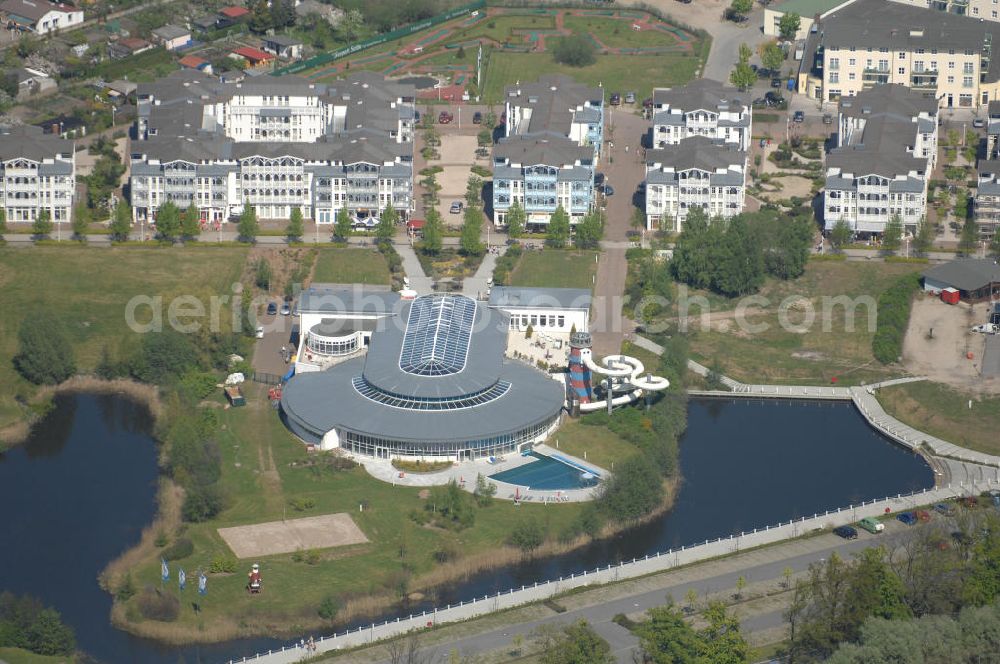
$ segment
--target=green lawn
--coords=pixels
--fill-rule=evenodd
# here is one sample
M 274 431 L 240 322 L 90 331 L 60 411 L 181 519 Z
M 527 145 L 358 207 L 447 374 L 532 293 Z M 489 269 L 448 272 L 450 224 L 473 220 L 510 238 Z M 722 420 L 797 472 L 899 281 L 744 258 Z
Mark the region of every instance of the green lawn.
M 179 68 L 172 54 L 159 46 L 141 54 L 118 60 L 110 60 L 95 67 L 92 74 L 108 81 L 125 78 L 135 82 L 152 82 Z
M 937 383 L 925 382 L 915 382 L 878 390 L 876 395 L 886 411 L 904 423 L 960 446 L 995 455 L 1000 454 L 1000 396 L 984 398 Z M 973 402 L 970 410 L 968 406 L 970 400 Z
M 525 251 L 511 275 L 511 286 L 536 287 L 593 288 L 593 278 L 597 271 L 596 251 L 549 250 L 541 251 Z
M 709 302 L 711 312 L 717 316 L 710 331 L 703 330 L 698 320 L 702 311 L 692 298 L 688 314 L 696 319 L 691 321 L 691 349 L 694 359 L 707 364 L 717 359 L 726 374 L 740 381 L 750 383 L 827 385 L 836 376 L 839 385 L 852 385 L 900 376 L 901 368 L 881 365 L 874 360 L 871 350 L 873 330 L 869 330 L 867 308 L 858 307 L 853 331 L 848 330 L 844 306 L 829 307 L 830 298 L 845 295 L 850 298 L 870 296 L 873 308 L 878 295 L 900 275 L 914 271 L 914 266 L 902 264 L 814 261 L 808 264 L 804 275 L 795 281 L 768 280 L 759 294 L 769 300 L 760 314 L 749 309 L 745 319 L 752 324 L 766 324 L 768 329 L 757 332 L 740 329 L 733 317 L 724 313 L 733 311 L 740 301 L 692 290 L 688 297 L 702 297 Z M 782 328 L 779 317 L 779 305 L 799 297 L 808 299 L 815 313 L 814 323 L 803 332 Z M 794 325 L 804 324 L 805 313 L 786 306 L 787 320 Z M 830 312 L 828 329 L 824 329 L 824 301 Z M 719 325 L 729 326 L 720 332 Z
M 653 87 L 672 87 L 686 83 L 693 79 L 701 61 L 697 56 L 680 54 L 640 55 L 598 55 L 595 64 L 584 67 L 573 67 L 556 63 L 550 53 L 509 53 L 493 50 L 485 76 L 483 93 L 486 103 L 498 103 L 502 101 L 504 88 L 519 81 L 533 81 L 543 74 L 565 74 L 583 83 L 595 86 L 603 84 L 608 89 L 635 91 L 640 99 L 650 96 Z
M 522 43 L 523 37 L 514 35 L 514 31 L 555 31 L 555 20 L 553 15 L 525 14 L 505 14 L 492 16 L 463 30 L 458 30 L 448 37 L 447 43 L 457 43 L 480 38 L 484 38 L 499 42 Z
M 22 321 L 41 309 L 49 310 L 65 325 L 76 350 L 78 368 L 84 371 L 94 368 L 106 343 L 113 348 L 132 334 L 125 322 L 126 305 L 133 296 L 172 296 L 195 294 L 208 310 L 210 295 L 232 295 L 232 284 L 238 281 L 248 250 L 234 247 L 172 248 L 127 247 L 104 249 L 82 247 L 67 243 L 64 247 L 0 248 L 0 330 L 0 429 L 23 416 L 14 399 L 18 394 L 29 395 L 34 389 L 15 373 L 11 361 L 17 350 L 17 333 Z M 140 308 L 136 317 L 146 320 Z M 165 321 L 167 301 L 165 297 L 163 317 Z
M 341 512 L 349 513 L 371 543 L 324 550 L 318 563 L 295 562 L 291 553 L 259 558 L 268 592 L 250 599 L 244 591 L 245 573 L 251 561 L 242 560 L 235 575 L 210 575 L 208 596 L 200 599 L 202 614 L 197 617 L 186 604 L 179 622 L 190 627 L 203 624 L 209 627 L 240 625 L 262 633 L 274 633 L 274 623 L 299 630 L 320 625 L 315 609 L 325 597 L 334 596 L 343 600 L 398 593 L 400 577 L 412 574 L 408 590 L 419 588 L 419 577 L 441 566 L 432 554 L 446 545 L 463 555 L 489 555 L 505 542 L 514 525 L 524 519 L 541 519 L 554 537 L 582 509 L 579 504 L 551 506 L 527 504 L 517 508 L 509 501 L 495 501 L 491 506 L 477 509 L 473 527 L 459 532 L 419 526 L 409 516 L 411 511 L 425 509 L 420 487 L 398 487 L 372 478 L 362 469 L 339 471 L 311 469 L 304 445 L 286 431 L 275 411 L 262 402 L 262 387 L 249 390 L 247 407 L 223 412 L 225 429 L 219 441 L 228 507 L 212 524 L 189 524 L 186 533 L 195 544 L 195 554 L 177 563 L 189 571 L 207 567 L 215 556 L 230 555 L 215 528 Z M 155 583 L 159 572 L 158 551 L 132 572 L 137 584 Z M 293 511 L 288 502 L 290 498 L 313 499 L 315 507 L 302 512 Z M 465 479 L 475 482 L 474 474 Z
M 569 454 L 593 463 L 607 470 L 612 470 L 612 465 L 640 452 L 637 448 L 604 426 L 592 426 L 583 424 L 581 420 L 571 420 L 562 426 L 557 433 L 547 440 L 547 444 Z
M 319 253 L 314 271 L 313 282 L 350 284 L 356 283 L 390 285 L 390 273 L 385 259 L 377 250 L 351 247 L 343 248 L 321 248 Z
M 18 648 L 1 647 L 0 650 L 0 661 L 10 664 L 60 664 L 75 662 L 75 657 L 53 656 L 40 655 Z
M 682 48 L 673 34 L 656 29 L 644 29 L 640 31 L 631 30 L 632 19 L 618 19 L 595 16 L 565 16 L 563 25 L 575 33 L 589 33 L 598 39 L 601 43 L 610 48 L 658 48 L 676 46 Z

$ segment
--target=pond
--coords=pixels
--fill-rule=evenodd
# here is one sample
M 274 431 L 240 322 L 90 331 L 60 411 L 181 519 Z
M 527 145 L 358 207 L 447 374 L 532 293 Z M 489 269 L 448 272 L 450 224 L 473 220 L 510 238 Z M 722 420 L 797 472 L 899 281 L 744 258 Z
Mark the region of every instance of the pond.
M 76 630 L 79 647 L 100 661 L 166 663 L 220 662 L 274 647 L 282 642 L 270 639 L 246 639 L 208 646 L 168 647 L 115 630 L 108 621 L 111 598 L 98 587 L 96 576 L 108 562 L 137 541 L 154 514 L 158 451 L 150 433 L 152 425 L 146 409 L 119 397 L 82 395 L 58 397 L 54 411 L 35 428 L 29 441 L 0 457 L 0 505 L 5 506 L 4 546 L 0 546 L 0 590 L 29 593 L 56 607 Z M 922 459 L 875 433 L 849 403 L 697 399 L 690 402 L 688 429 L 681 442 L 680 467 L 683 479 L 673 509 L 661 518 L 611 540 L 597 542 L 563 556 L 529 562 L 477 575 L 438 593 L 441 602 L 452 602 L 499 590 L 771 524 L 864 500 L 926 488 L 933 485 L 933 472 Z

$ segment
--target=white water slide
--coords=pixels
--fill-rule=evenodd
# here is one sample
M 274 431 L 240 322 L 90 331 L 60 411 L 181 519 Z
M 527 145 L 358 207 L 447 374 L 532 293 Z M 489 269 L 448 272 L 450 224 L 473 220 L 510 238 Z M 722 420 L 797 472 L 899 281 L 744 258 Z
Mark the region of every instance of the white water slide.
M 667 379 L 649 374 L 643 375 L 645 371 L 643 363 L 636 358 L 624 355 L 610 355 L 603 358 L 600 365 L 594 363 L 591 349 L 584 348 L 580 350 L 582 363 L 594 374 L 602 374 L 606 376 L 607 391 L 612 397 L 611 402 L 612 406 L 628 404 L 637 401 L 642 395 L 644 390 L 657 391 L 666 389 L 670 384 Z M 607 408 L 607 399 L 578 405 L 581 412 L 590 412 Z M 618 396 L 614 396 L 614 392 L 625 392 Z

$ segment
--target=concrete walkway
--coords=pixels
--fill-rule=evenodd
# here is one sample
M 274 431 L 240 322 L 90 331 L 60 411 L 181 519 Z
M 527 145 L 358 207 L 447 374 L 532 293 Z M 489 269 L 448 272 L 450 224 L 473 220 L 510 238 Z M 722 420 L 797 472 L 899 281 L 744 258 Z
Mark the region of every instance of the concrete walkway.
M 424 295 L 433 293 L 432 283 L 432 279 L 425 274 L 414 249 L 408 242 L 394 244 L 395 249 L 402 259 L 403 269 L 409 281 L 410 288 L 416 291 L 418 295 Z
M 474 299 L 486 299 L 486 294 L 489 288 L 488 282 L 492 277 L 493 272 L 496 266 L 497 259 L 507 251 L 507 245 L 496 247 L 494 248 L 500 253 L 494 253 L 490 251 L 485 254 L 481 263 L 476 272 L 473 276 L 465 278 L 463 282 L 463 294 Z

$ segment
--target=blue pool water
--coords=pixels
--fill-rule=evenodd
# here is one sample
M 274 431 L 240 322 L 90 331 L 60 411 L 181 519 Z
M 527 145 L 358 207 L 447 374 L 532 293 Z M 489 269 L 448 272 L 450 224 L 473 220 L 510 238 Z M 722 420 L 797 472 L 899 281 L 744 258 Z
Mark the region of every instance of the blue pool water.
M 583 470 L 574 466 L 556 459 L 532 452 L 530 456 L 535 457 L 535 461 L 490 476 L 491 479 L 537 490 L 560 490 L 577 489 L 592 486 L 597 482 L 597 478 L 582 479 Z

